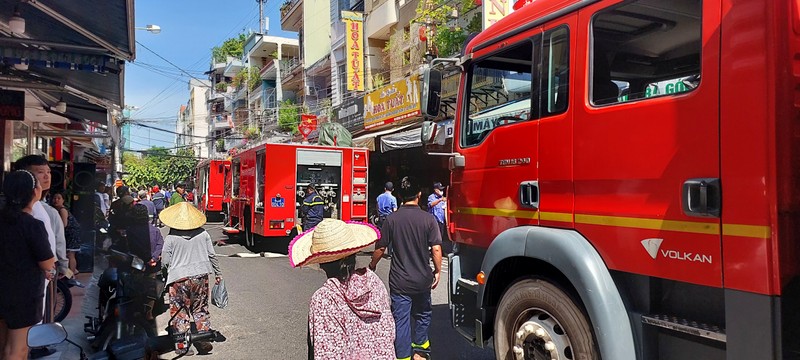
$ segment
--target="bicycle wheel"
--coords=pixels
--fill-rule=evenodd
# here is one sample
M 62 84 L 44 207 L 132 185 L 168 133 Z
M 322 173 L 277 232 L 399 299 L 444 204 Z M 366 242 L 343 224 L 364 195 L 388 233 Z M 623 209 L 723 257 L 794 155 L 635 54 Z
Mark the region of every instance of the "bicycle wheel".
M 71 292 L 68 285 L 62 281 L 57 281 L 56 284 L 57 284 L 56 288 L 54 306 L 54 312 L 55 316 L 54 319 L 56 322 L 60 322 L 64 320 L 69 313 L 71 309 L 72 303 L 72 297 Z

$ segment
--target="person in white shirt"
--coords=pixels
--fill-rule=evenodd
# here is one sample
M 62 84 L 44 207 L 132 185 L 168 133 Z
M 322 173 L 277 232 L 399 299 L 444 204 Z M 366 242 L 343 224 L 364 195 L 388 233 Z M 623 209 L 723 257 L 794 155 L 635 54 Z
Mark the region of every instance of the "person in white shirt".
M 99 182 L 95 194 L 95 196 L 99 198 L 100 209 L 103 214 L 107 215 L 109 208 L 109 201 L 108 203 L 109 198 L 106 192 L 106 186 L 104 182 Z
M 33 207 L 33 216 L 44 223 L 52 251 L 56 255 L 57 261 L 57 270 L 62 274 L 72 275 L 68 268 L 68 259 L 66 251 L 66 239 L 64 233 L 64 225 L 58 211 L 44 201 L 46 191 L 50 189 L 51 183 L 51 177 L 49 163 L 44 157 L 36 155 L 29 155 L 18 160 L 15 164 L 17 169 L 30 171 L 36 178 L 43 190 L 42 201 L 38 201 Z M 45 285 L 45 299 L 48 286 L 48 282 Z

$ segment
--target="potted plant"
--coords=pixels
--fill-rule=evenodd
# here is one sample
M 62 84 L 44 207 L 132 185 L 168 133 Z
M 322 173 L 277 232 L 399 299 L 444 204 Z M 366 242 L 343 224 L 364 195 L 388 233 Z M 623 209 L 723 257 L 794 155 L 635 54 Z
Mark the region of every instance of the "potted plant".
M 243 131 L 243 136 L 247 139 L 251 140 L 255 140 L 259 138 L 261 134 L 260 135 L 260 130 L 258 127 L 252 126 L 247 128 Z
M 225 152 L 225 144 L 224 139 L 221 138 L 216 140 L 216 151 L 219 152 Z
M 227 90 L 228 84 L 225 82 L 218 82 L 215 86 L 215 90 L 219 92 L 226 92 Z

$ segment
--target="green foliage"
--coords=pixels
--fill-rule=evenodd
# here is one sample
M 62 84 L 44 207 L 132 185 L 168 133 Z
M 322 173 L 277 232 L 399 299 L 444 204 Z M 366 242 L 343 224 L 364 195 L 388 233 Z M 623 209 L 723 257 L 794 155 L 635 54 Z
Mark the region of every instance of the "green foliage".
M 152 147 L 141 155 L 131 152 L 124 152 L 122 156 L 122 161 L 125 173 L 124 179 L 128 185 L 133 187 L 174 184 L 189 181 L 194 177 L 196 165 L 198 161 L 194 153 L 193 149 L 189 148 L 178 149 L 175 156 L 171 155 L 167 149 L 159 147 Z
M 228 55 L 237 59 L 242 58 L 244 45 L 246 38 L 245 34 L 240 34 L 236 37 L 230 38 L 224 41 L 222 45 L 213 47 L 212 50 L 212 56 L 215 62 L 219 63 L 226 62 Z
M 260 75 L 260 70 L 255 67 L 248 67 L 243 69 L 237 74 L 233 77 L 232 81 L 232 85 L 238 88 L 247 85 L 251 91 L 257 88 L 262 82 Z
M 261 132 L 259 128 L 255 126 L 251 126 L 244 129 L 243 134 L 244 137 L 250 140 L 256 140 L 260 138 L 261 134 Z
M 229 85 L 225 82 L 220 82 L 215 85 L 215 90 L 218 92 L 223 92 L 227 91 L 227 86 Z
M 474 0 L 421 0 L 417 9 L 417 17 L 414 21 L 428 27 L 429 41 L 433 46 L 434 54 L 441 57 L 452 56 L 459 53 L 468 34 L 481 31 L 481 13 L 474 14 L 466 28 L 458 27 L 456 20 L 451 17 L 456 9 L 458 14 L 465 14 L 477 7 Z
M 280 102 L 278 112 L 278 125 L 281 130 L 294 133 L 298 133 L 297 125 L 299 124 L 301 112 L 301 108 L 291 100 L 287 99 Z

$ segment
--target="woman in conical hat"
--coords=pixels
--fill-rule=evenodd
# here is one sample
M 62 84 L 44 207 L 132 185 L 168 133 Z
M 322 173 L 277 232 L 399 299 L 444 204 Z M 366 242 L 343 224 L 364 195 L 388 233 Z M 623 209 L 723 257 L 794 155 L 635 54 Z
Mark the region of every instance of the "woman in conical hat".
M 324 219 L 318 226 L 294 238 L 289 247 L 289 262 L 294 268 L 318 263 L 329 279 L 313 295 L 310 302 L 308 321 L 309 359 L 395 359 L 394 347 L 395 329 L 388 295 L 385 285 L 375 273 L 366 268 L 356 269 L 356 253 L 377 241 L 381 234 L 374 226 L 360 223 L 348 223 L 334 219 Z
M 162 265 L 168 272 L 167 280 L 170 303 L 170 316 L 176 318 L 170 326 L 178 333 L 184 333 L 189 331 L 192 318 L 186 311 L 179 311 L 182 304 L 193 304 L 190 310 L 198 331 L 210 331 L 210 317 L 208 309 L 209 291 L 209 274 L 214 274 L 218 284 L 221 279 L 221 270 L 213 248 L 211 236 L 202 227 L 206 222 L 206 216 L 189 202 L 180 202 L 163 210 L 159 215 L 161 222 L 170 228 L 169 234 L 165 237 L 162 253 Z M 195 342 L 199 353 L 203 354 L 211 351 L 212 345 L 208 342 Z

